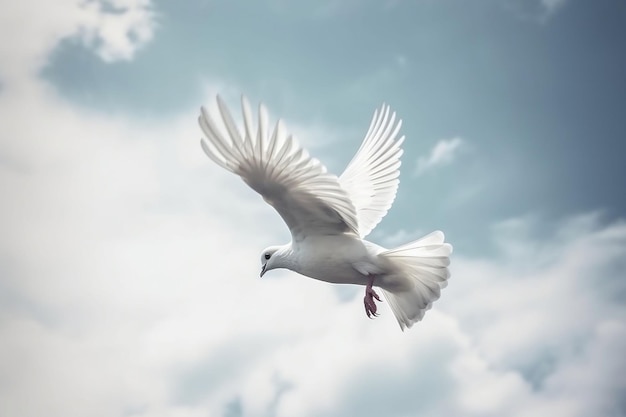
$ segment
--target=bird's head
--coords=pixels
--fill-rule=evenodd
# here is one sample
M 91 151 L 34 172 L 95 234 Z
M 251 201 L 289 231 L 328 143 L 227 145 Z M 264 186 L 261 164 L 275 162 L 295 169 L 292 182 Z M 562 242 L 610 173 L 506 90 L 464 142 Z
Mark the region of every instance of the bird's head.
M 261 261 L 262 267 L 260 275 L 262 277 L 267 271 L 278 268 L 284 267 L 282 262 L 283 254 L 281 250 L 283 246 L 271 246 L 263 250 L 261 257 Z

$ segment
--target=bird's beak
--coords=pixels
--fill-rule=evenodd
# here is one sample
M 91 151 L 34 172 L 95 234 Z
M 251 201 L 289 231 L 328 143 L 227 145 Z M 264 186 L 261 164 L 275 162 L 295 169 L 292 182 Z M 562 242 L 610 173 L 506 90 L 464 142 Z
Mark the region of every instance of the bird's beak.
M 268 264 L 264 264 L 262 267 L 261 274 L 260 272 L 260 277 L 263 277 L 264 273 L 265 275 L 266 269 L 266 265 Z

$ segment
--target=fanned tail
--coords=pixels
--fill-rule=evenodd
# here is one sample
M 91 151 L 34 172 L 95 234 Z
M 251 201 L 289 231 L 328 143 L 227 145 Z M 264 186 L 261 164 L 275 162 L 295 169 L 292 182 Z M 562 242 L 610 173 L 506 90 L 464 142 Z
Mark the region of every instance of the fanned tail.
M 440 291 L 447 285 L 447 281 L 450 275 L 448 268 L 450 262 L 449 257 L 452 252 L 452 245 L 444 242 L 444 234 L 440 231 L 436 231 L 420 239 L 386 251 L 380 254 L 388 259 L 397 271 L 397 274 L 407 279 L 410 284 L 408 289 L 404 289 L 397 291 L 383 290 L 384 295 L 392 310 L 402 330 L 411 326 L 422 319 L 426 311 L 432 307 L 432 303 L 440 297 Z

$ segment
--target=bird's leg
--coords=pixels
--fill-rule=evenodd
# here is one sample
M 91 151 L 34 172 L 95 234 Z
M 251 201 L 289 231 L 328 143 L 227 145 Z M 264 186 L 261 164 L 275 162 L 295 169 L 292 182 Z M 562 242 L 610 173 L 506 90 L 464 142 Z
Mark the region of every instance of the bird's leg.
M 369 318 L 378 316 L 377 311 L 377 307 L 375 303 L 374 298 L 379 301 L 381 300 L 377 293 L 374 291 L 373 286 L 375 275 L 368 275 L 368 281 L 365 292 L 364 301 L 365 310 L 368 317 Z

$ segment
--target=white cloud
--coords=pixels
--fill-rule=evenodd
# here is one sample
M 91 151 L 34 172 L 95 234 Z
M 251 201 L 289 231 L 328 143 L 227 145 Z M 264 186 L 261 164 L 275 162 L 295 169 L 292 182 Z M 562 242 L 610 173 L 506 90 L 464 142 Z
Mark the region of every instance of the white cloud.
M 427 157 L 422 157 L 418 158 L 415 173 L 418 176 L 438 167 L 449 164 L 453 161 L 462 145 L 464 144 L 464 140 L 459 137 L 456 137 L 451 139 L 443 139 L 437 142 Z
M 117 416 L 222 415 L 228 404 L 239 404 L 245 415 L 305 416 L 386 415 L 535 415 L 550 411 L 554 415 L 603 415 L 626 388 L 623 379 L 624 310 L 610 298 L 626 253 L 626 229 L 621 222 L 604 228 L 593 215 L 563 223 L 551 241 L 533 241 L 531 218 L 510 221 L 493 230 L 503 249 L 522 241 L 536 251 L 503 251 L 503 260 L 454 258 L 452 282 L 423 323 L 401 334 L 385 304 L 379 320 L 365 320 L 360 297 L 341 303 L 330 285 L 285 273 L 258 280 L 258 249 L 279 240 L 284 228 L 276 215 L 239 180 L 213 166 L 198 150 L 194 108 L 171 120 L 131 120 L 109 117 L 73 107 L 37 83 L 28 97 L 0 95 L 0 110 L 10 120 L 28 120 L 37 113 L 36 123 L 3 124 L 1 138 L 21 137 L 19 141 L 2 140 L 0 179 L 6 203 L 0 208 L 3 300 L 0 315 L 0 369 L 0 405 L 9 415 Z M 536 256 L 551 258 L 549 264 L 531 262 Z M 547 359 L 550 365 L 543 371 L 537 371 Z
M 505 249 L 502 261 L 455 260 L 454 271 L 466 271 L 463 277 L 449 284 L 447 297 L 441 301 L 448 312 L 461 319 L 461 326 L 473 335 L 476 350 L 494 370 L 513 372 L 524 377 L 532 391 L 523 394 L 523 400 L 515 408 L 518 415 L 539 415 L 550 409 L 560 415 L 612 415 L 611 407 L 620 407 L 616 399 L 626 391 L 626 380 L 604 372 L 604 367 L 611 363 L 620 370 L 626 367 L 626 362 L 597 347 L 608 325 L 618 347 L 626 343 L 625 309 L 618 295 L 626 291 L 622 278 L 624 262 L 621 258 L 626 250 L 626 223 L 620 222 L 603 228 L 596 215 L 587 215 L 564 222 L 552 238 L 532 238 L 528 231 L 534 228 L 532 218 L 516 220 L 508 224 L 506 234 L 496 236 Z M 605 375 L 604 387 L 589 384 L 597 374 Z M 523 242 L 527 245 L 525 251 L 510 251 L 509 247 L 516 247 Z M 589 369 L 587 361 L 594 361 L 596 365 Z M 586 392 L 583 398 L 574 391 Z M 569 371 L 570 366 L 576 367 L 576 372 Z
M 258 250 L 285 237 L 285 229 L 277 215 L 240 181 L 207 160 L 198 147 L 197 109 L 181 109 L 180 115 L 164 120 L 140 120 L 103 114 L 78 107 L 61 99 L 51 87 L 32 77 L 20 80 L 22 89 L 9 88 L 0 92 L 0 186 L 3 202 L 0 209 L 0 409 L 3 415 L 36 416 L 221 416 L 229 407 L 247 416 L 377 415 L 553 416 L 614 415 L 626 391 L 624 350 L 626 339 L 623 274 L 626 256 L 626 225 L 621 221 L 604 227 L 595 213 L 566 221 L 548 238 L 535 236 L 532 216 L 494 226 L 493 236 L 503 250 L 500 258 L 470 259 L 458 254 L 453 258 L 453 278 L 434 308 L 418 326 L 402 334 L 385 303 L 380 319 L 366 320 L 360 296 L 342 303 L 331 285 L 281 272 L 259 279 Z M 514 250 L 521 242 L 528 250 Z
M 59 0 L 54 2 L 35 0 L 26 0 L 17 2 L 0 1 L 0 76 L 4 84 L 21 79 L 27 80 L 34 76 L 45 64 L 50 52 L 64 39 L 75 38 L 94 49 L 99 56 L 106 61 L 124 60 L 132 58 L 136 50 L 152 38 L 155 26 L 155 22 L 150 0 L 113 0 L 107 1 Z
M 93 47 L 101 58 L 108 62 L 132 59 L 136 50 L 152 39 L 155 27 L 155 19 L 150 0 L 114 0 L 107 3 L 95 3 L 95 7 L 81 27 L 80 37 L 88 46 Z M 104 10 L 104 4 L 110 4 L 116 11 L 112 13 Z

